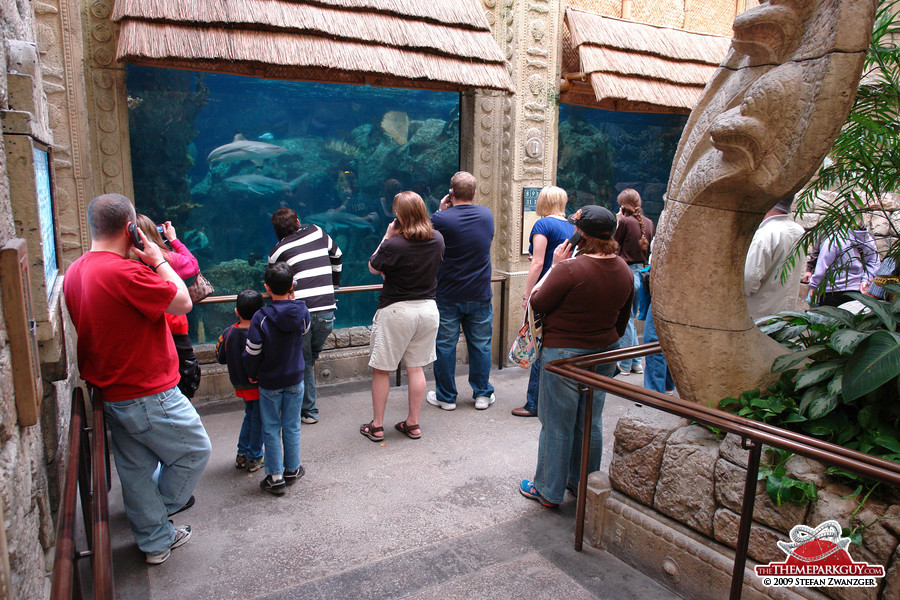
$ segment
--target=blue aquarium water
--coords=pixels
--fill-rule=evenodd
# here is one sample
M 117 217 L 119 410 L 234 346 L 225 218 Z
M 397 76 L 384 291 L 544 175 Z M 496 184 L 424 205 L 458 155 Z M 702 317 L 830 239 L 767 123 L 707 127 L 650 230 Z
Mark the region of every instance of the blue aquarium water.
M 634 188 L 641 194 L 643 212 L 656 224 L 663 207 L 663 196 L 666 189 L 672 161 L 688 115 L 615 112 L 562 104 L 559 111 L 558 166 L 557 185 L 568 192 L 567 212 L 574 212 L 578 207 L 590 204 L 605 205 L 615 213 L 619 210 L 615 199 L 624 188 Z
M 368 271 L 367 262 L 392 218 L 390 201 L 397 192 L 409 189 L 419 192 L 433 212 L 459 165 L 459 95 L 452 93 L 301 82 L 289 82 L 127 65 L 126 73 L 136 209 L 159 223 L 171 219 L 179 237 L 198 258 L 203 273 L 216 288 L 216 295 L 235 294 L 248 286 L 262 291 L 266 257 L 277 241 L 269 218 L 281 206 L 295 209 L 304 223 L 314 223 L 324 228 L 343 251 L 342 287 L 382 282 Z M 192 337 L 197 343 L 212 342 L 223 328 L 234 321 L 233 305 L 197 306 L 189 316 Z M 377 293 L 339 295 L 336 328 L 371 324 Z

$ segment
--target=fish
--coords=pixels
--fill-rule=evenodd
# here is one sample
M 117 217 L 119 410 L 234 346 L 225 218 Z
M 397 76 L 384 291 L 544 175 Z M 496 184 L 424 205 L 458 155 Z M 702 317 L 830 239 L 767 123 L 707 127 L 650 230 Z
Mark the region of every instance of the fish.
M 236 162 L 246 160 L 253 162 L 257 167 L 261 167 L 264 159 L 275 157 L 289 151 L 285 147 L 265 142 L 247 140 L 240 132 L 236 133 L 232 142 L 216 148 L 208 155 L 207 162 Z
M 257 194 L 262 195 L 281 191 L 291 193 L 300 182 L 307 176 L 303 175 L 289 182 L 284 181 L 253 173 L 251 174 L 245 174 L 228 177 L 224 181 L 234 187 L 241 187 Z
M 366 228 L 374 231 L 374 224 L 370 221 L 364 218 L 342 211 L 332 209 L 325 212 L 308 215 L 304 221 L 320 226 L 330 233 L 333 229 L 350 228 Z
M 274 140 L 275 139 L 273 134 L 269 132 L 264 133 L 258 137 L 259 140 L 270 141 Z
M 181 237 L 182 241 L 188 249 L 192 252 L 200 250 L 209 246 L 209 242 L 208 238 L 204 232 L 198 230 L 190 229 L 183 233 Z
M 255 266 L 256 262 L 263 258 L 263 255 L 259 253 L 248 253 L 246 259 L 249 266 Z

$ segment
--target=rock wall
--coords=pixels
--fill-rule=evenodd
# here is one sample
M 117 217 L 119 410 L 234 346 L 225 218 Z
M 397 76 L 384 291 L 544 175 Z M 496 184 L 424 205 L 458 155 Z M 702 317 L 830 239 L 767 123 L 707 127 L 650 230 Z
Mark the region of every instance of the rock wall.
M 48 597 L 55 542 L 55 520 L 61 477 L 60 468 L 66 451 L 71 393 L 76 381 L 73 343 L 60 299 L 60 278 L 51 288 L 43 278 L 43 252 L 34 232 L 40 229 L 32 217 L 37 200 L 23 182 L 36 179 L 29 166 L 7 159 L 6 151 L 15 146 L 50 147 L 58 265 L 63 269 L 73 247 L 66 242 L 79 239 L 77 219 L 72 222 L 68 192 L 78 177 L 71 158 L 72 140 L 67 127 L 84 119 L 83 106 L 73 100 L 79 93 L 80 62 L 73 59 L 66 44 L 78 43 L 80 4 L 48 0 L 41 2 L 0 0 L 0 114 L 4 129 L 0 135 L 0 247 L 15 238 L 26 238 L 31 272 L 31 300 L 36 330 L 42 387 L 38 423 L 26 426 L 20 422 L 12 376 L 12 355 L 9 331 L 0 296 L 0 417 L 0 504 L 3 508 L 0 529 L 0 598 L 39 599 Z
M 634 500 L 663 514 L 712 540 L 732 548 L 736 547 L 748 456 L 737 436 L 730 434 L 720 440 L 707 429 L 648 408 L 635 408 L 618 422 L 615 432 L 614 455 L 608 472 L 612 488 Z M 836 600 L 887 600 L 900 597 L 900 503 L 890 504 L 870 498 L 856 515 L 857 501 L 849 496 L 853 490 L 826 477 L 823 465 L 795 455 L 787 464 L 789 476 L 816 484 L 819 500 L 802 505 L 791 503 L 778 506 L 767 495 L 764 480 L 758 481 L 748 553 L 750 559 L 759 563 L 785 560 L 785 555 L 776 544 L 777 540 L 788 541 L 788 534 L 794 525 L 805 524 L 814 528 L 824 521 L 835 519 L 844 527 L 874 524 L 864 531 L 862 545 L 851 545 L 848 549 L 854 561 L 863 561 L 884 566 L 887 573 L 876 588 L 820 588 L 819 592 Z M 795 589 L 802 596 L 805 590 Z

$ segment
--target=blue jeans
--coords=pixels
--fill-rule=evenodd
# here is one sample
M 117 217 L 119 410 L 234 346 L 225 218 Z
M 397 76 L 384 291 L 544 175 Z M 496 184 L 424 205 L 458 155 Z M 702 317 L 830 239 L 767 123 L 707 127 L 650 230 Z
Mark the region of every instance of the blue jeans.
M 644 387 L 650 390 L 662 393 L 675 389 L 674 383 L 671 374 L 668 369 L 665 357 L 662 353 L 659 353 L 646 356 L 646 367 L 644 375 Z M 644 342 L 647 343 L 658 341 L 658 337 L 655 329 L 655 325 L 651 308 L 648 312 L 644 328 Z
M 543 361 L 541 355 L 532 364 L 530 369 L 528 385 L 526 395 L 526 403 L 524 407 L 527 411 L 534 413 L 538 412 L 539 393 L 541 373 L 543 369 Z
M 490 396 L 495 390 L 489 381 L 491 366 L 492 306 L 490 301 L 483 302 L 451 303 L 437 302 L 440 320 L 436 341 L 436 359 L 433 365 L 436 388 L 436 396 L 439 401 L 454 404 L 457 398 L 457 391 L 455 381 L 456 349 L 459 338 L 460 326 L 465 335 L 468 353 L 469 371 L 468 381 L 473 391 L 473 398 Z
M 301 382 L 293 386 L 271 390 L 260 387 L 260 407 L 264 444 L 264 460 L 266 473 L 270 475 L 281 475 L 286 469 L 293 471 L 300 467 L 300 448 L 301 408 L 303 400 L 304 383 Z
M 257 460 L 263 456 L 263 448 L 262 425 L 259 400 L 254 400 L 250 401 L 244 401 L 245 413 L 239 436 L 237 447 L 237 452 L 249 459 Z
M 210 440 L 196 410 L 176 386 L 163 392 L 124 401 L 102 403 L 105 419 L 112 438 L 112 447 L 122 490 L 125 511 L 138 546 L 144 552 L 157 552 L 169 548 L 174 541 L 175 529 L 168 519 L 168 514 L 186 505 L 207 463 L 211 449 Z M 158 478 L 153 477 L 159 467 Z
M 534 483 L 541 496 L 553 503 L 563 502 L 567 484 L 576 487 L 580 479 L 582 441 L 586 395 L 579 392 L 577 382 L 546 371 L 541 373 L 538 415 L 542 427 L 539 438 L 538 459 Z M 591 441 L 588 472 L 600 470 L 602 456 L 602 414 L 606 393 L 595 389 L 591 426 Z M 599 349 L 542 348 L 542 360 L 546 362 L 619 348 L 621 340 L 613 344 Z M 614 362 L 597 365 L 594 369 L 596 373 L 612 377 L 616 366 Z
M 641 285 L 640 272 L 646 265 L 637 263 L 629 266 L 633 274 L 635 291 L 634 298 L 631 309 L 631 313 L 625 333 L 621 340 L 621 347 L 624 348 L 637 345 L 638 341 L 634 322 L 639 310 L 639 294 Z M 624 359 L 619 362 L 621 369 L 627 373 L 631 368 L 633 363 L 640 365 L 643 359 L 639 357 L 632 359 Z
M 307 417 L 318 418 L 319 412 L 316 405 L 317 393 L 314 366 L 327 339 L 333 330 L 334 316 L 334 310 L 310 312 L 310 326 L 302 341 L 302 350 L 305 364 L 304 381 L 304 396 L 300 415 Z

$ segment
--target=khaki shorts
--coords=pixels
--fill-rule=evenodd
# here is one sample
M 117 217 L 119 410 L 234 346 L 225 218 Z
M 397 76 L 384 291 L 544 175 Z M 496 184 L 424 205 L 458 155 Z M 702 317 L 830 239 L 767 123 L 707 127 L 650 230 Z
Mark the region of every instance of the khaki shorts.
M 369 366 L 375 369 L 390 371 L 397 369 L 402 361 L 408 367 L 420 367 L 430 364 L 436 359 L 435 348 L 435 341 L 439 324 L 439 314 L 434 300 L 413 300 L 397 302 L 375 312 L 370 340 L 370 355 Z

